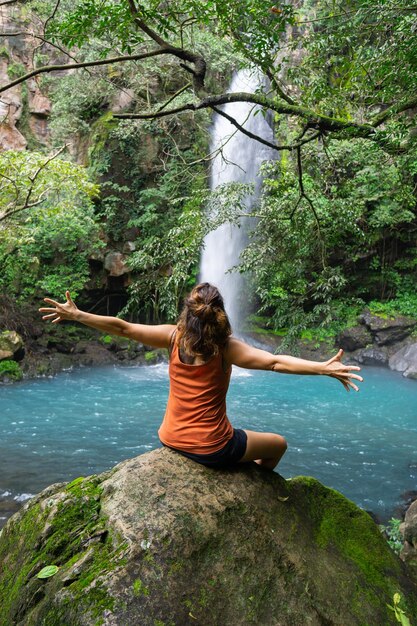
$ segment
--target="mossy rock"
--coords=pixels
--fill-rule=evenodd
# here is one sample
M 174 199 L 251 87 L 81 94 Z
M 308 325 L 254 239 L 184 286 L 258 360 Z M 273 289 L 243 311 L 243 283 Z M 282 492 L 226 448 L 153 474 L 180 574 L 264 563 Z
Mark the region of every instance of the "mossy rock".
M 7 524 L 0 537 L 0 626 L 86 626 L 111 625 L 236 626 L 283 626 L 328 625 L 393 626 L 395 618 L 389 607 L 395 593 L 401 594 L 401 606 L 412 623 L 417 617 L 417 588 L 404 564 L 390 548 L 370 516 L 334 490 L 325 487 L 313 478 L 299 477 L 288 481 L 251 463 L 233 470 L 215 471 L 198 465 L 165 447 L 119 464 L 111 472 L 49 488 L 24 506 Z M 54 576 L 40 581 L 35 575 L 48 564 L 60 568 Z
M 15 331 L 6 330 L 0 333 L 0 361 L 5 360 L 12 360 L 19 361 L 23 358 L 24 354 L 24 345 L 22 337 Z

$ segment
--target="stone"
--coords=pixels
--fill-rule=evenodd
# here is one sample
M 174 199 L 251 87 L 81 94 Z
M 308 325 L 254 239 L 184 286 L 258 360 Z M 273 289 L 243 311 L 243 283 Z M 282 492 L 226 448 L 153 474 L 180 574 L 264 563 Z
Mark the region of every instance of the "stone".
M 403 560 L 413 567 L 414 572 L 417 580 L 417 500 L 415 500 L 408 509 L 405 515 L 404 522 L 400 528 L 404 538 L 404 546 L 400 555 Z
M 252 624 L 266 626 L 378 625 L 394 623 L 389 607 L 396 591 L 412 624 L 417 617 L 417 585 L 409 575 L 409 568 L 390 548 L 370 516 L 334 490 L 325 487 L 313 478 L 301 477 L 287 480 L 252 463 L 228 470 L 214 470 L 201 466 L 169 449 L 162 448 L 123 462 L 105 474 L 75 480 L 69 484 L 52 486 L 28 502 L 7 523 L 0 534 L 0 626 L 38 626 L 42 624 L 61 624 L 66 626 L 179 625 L 183 626 L 248 626 Z M 42 581 L 36 576 L 45 565 L 58 565 L 58 573 Z
M 29 109 L 30 113 L 37 115 L 37 116 L 46 117 L 50 115 L 52 108 L 52 104 L 49 98 L 41 93 L 38 89 L 30 100 Z
M 355 327 L 348 328 L 344 330 L 337 336 L 336 345 L 341 347 L 345 351 L 351 352 L 360 348 L 364 348 L 370 344 L 372 344 L 372 335 L 366 327 L 362 326 L 353 326 Z
M 136 97 L 134 90 L 130 88 L 124 87 L 114 96 L 110 104 L 110 109 L 114 112 L 119 112 L 124 110 L 131 106 L 134 102 Z
M 15 331 L 9 331 L 7 330 L 0 333 L 0 360 L 6 360 L 10 359 L 18 361 L 24 357 L 24 343 L 22 337 Z
M 27 141 L 17 128 L 13 126 L 10 126 L 4 123 L 0 123 L 0 152 L 11 150 L 24 150 L 27 145 Z
M 389 360 L 389 366 L 391 370 L 402 372 L 404 377 L 417 379 L 417 343 L 413 343 L 405 346 L 392 355 Z
M 50 132 L 48 124 L 47 118 L 31 115 L 29 121 L 29 127 L 33 134 L 40 143 L 44 144 L 48 144 L 50 137 Z
M 386 365 L 388 361 L 388 356 L 385 350 L 371 347 L 359 351 L 355 356 L 355 360 L 362 364 L 369 365 Z
M 23 109 L 21 94 L 21 85 L 16 85 L 0 95 L 0 151 L 13 150 L 22 150 L 26 148 L 27 142 L 25 138 L 16 127 L 16 122 L 20 119 Z M 8 64 L 8 60 L 0 56 L 0 84 L 7 84 L 10 80 L 7 73 Z
M 125 262 L 126 258 L 121 252 L 111 251 L 105 256 L 104 263 L 104 268 L 108 271 L 110 276 L 114 276 L 117 277 L 129 273 L 130 271 Z
M 132 241 L 126 241 L 123 246 L 123 253 L 128 254 L 129 254 L 135 251 L 136 249 L 136 244 Z
M 372 315 L 369 310 L 365 310 L 360 317 L 360 322 L 367 327 L 371 334 L 375 343 L 379 346 L 390 345 L 403 340 L 411 334 L 417 324 L 417 320 L 403 316 L 398 316 L 394 318 Z

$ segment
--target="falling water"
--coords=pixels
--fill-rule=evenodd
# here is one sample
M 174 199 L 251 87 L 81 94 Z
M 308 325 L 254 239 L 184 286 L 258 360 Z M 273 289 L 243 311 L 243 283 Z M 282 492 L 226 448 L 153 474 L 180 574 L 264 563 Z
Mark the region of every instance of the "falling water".
M 206 236 L 202 253 L 200 272 L 200 282 L 209 282 L 217 286 L 225 299 L 225 305 L 234 330 L 239 331 L 245 316 L 248 297 L 245 291 L 245 277 L 236 270 L 228 272 L 239 263 L 240 255 L 246 244 L 250 218 L 243 218 L 240 225 L 223 224 Z M 260 191 L 261 181 L 259 170 L 262 162 L 276 158 L 276 152 L 239 131 L 225 118 L 217 114 L 214 118 L 211 136 L 211 153 L 217 154 L 212 162 L 210 187 L 212 191 L 219 185 L 234 182 L 254 185 L 254 192 L 245 202 L 248 213 L 256 201 Z M 239 102 L 224 105 L 223 111 L 233 118 L 248 131 L 269 141 L 274 142 L 273 132 L 264 115 L 255 113 L 260 108 L 250 103 Z M 261 87 L 264 82 L 263 78 L 253 71 L 243 70 L 234 75 L 228 92 L 254 92 Z

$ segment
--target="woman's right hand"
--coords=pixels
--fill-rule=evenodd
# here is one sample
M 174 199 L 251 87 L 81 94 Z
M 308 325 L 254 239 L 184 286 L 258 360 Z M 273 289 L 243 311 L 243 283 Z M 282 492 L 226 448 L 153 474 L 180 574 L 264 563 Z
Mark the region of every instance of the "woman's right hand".
M 43 320 L 51 319 L 52 323 L 57 323 L 63 320 L 76 320 L 79 310 L 71 298 L 69 291 L 66 291 L 66 303 L 61 304 L 49 298 L 44 298 L 45 302 L 54 306 L 52 307 L 43 307 L 39 309 L 39 312 L 47 314 L 42 316 Z

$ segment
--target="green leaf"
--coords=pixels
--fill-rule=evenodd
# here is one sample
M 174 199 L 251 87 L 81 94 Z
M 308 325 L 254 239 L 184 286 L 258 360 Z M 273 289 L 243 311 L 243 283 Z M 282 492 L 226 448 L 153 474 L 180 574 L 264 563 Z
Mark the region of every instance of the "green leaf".
M 400 617 L 401 623 L 402 626 L 411 626 L 410 620 L 409 619 L 405 614 L 401 613 Z
M 36 577 L 40 579 L 45 579 L 55 575 L 58 571 L 59 570 L 58 566 L 54 565 L 50 565 L 45 567 L 38 573 Z

